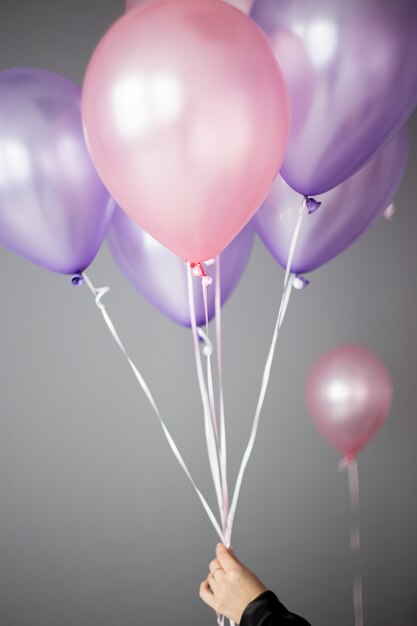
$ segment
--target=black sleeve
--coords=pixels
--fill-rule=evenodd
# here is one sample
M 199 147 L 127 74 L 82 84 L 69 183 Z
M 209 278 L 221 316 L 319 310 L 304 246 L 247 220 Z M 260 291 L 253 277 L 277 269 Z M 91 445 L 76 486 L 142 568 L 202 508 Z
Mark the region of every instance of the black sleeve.
M 273 592 L 268 590 L 262 593 L 247 606 L 243 614 L 240 622 L 240 626 L 310 626 L 310 624 L 303 618 L 289 612 L 279 600 Z

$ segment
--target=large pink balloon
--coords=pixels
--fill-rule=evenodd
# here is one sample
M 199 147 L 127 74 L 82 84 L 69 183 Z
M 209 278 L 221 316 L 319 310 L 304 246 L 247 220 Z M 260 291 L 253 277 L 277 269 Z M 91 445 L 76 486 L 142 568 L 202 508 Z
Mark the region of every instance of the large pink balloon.
M 184 260 L 198 263 L 213 257 L 227 246 L 254 214 L 270 188 L 283 160 L 289 132 L 289 102 L 286 85 L 276 59 L 264 34 L 246 15 L 220 0 L 154 0 L 127 13 L 107 32 L 91 59 L 85 79 L 83 97 L 83 116 L 88 145 L 94 162 L 106 186 L 124 211 L 145 230 Z
M 248 14 L 252 6 L 254 0 L 223 0 L 239 9 Z M 151 0 L 126 0 L 125 4 L 125 8 L 126 12 Z
M 391 406 L 393 391 L 391 377 L 382 361 L 372 353 L 362 347 L 345 345 L 326 353 L 316 364 L 310 374 L 307 387 L 307 400 L 314 421 L 319 430 L 332 445 L 348 457 L 354 457 L 373 437 L 387 418 Z

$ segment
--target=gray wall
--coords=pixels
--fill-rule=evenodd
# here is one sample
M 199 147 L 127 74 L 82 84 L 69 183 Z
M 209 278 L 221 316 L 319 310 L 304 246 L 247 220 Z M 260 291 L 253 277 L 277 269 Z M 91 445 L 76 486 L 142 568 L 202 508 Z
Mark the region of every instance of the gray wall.
M 72 288 L 67 278 L 44 271 L 1 249 L 0 376 L 0 624 L 7 626 L 107 626 L 215 624 L 215 616 L 197 596 L 217 539 L 198 501 L 171 454 L 151 410 L 106 329 L 87 288 Z M 313 362 L 329 348 L 347 341 L 362 344 L 379 354 L 391 370 L 395 383 L 395 399 L 390 420 L 359 458 L 365 626 L 415 626 L 417 622 L 417 500 L 416 496 L 417 390 L 416 206 L 417 125 L 415 117 L 409 168 L 397 200 L 398 211 L 393 222 L 381 221 L 346 253 L 311 275 L 311 287 L 293 298 L 280 341 L 257 443 L 243 486 L 233 540 L 236 553 L 295 611 L 307 616 L 314 626 L 353 625 L 347 476 L 337 471 L 338 456 L 312 427 L 304 402 L 304 381 Z M 172 324 L 136 294 L 115 266 L 105 246 L 88 273 L 96 284 L 112 286 L 104 302 L 152 389 L 193 473 L 214 506 L 189 332 Z M 87 61 L 102 33 L 123 10 L 123 0 L 0 0 L 0 68 L 31 65 L 53 70 L 81 82 Z M 235 295 L 224 309 L 225 381 L 231 479 L 236 477 L 239 457 L 246 442 L 281 289 L 283 273 L 258 241 L 251 262 Z

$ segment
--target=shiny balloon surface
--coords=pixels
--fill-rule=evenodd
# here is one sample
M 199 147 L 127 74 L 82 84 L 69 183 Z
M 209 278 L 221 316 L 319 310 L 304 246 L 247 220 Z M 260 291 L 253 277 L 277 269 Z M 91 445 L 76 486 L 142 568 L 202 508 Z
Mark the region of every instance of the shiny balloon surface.
M 219 0 L 155 0 L 130 11 L 111 27 L 98 46 L 89 64 L 83 89 L 83 120 L 92 158 L 104 182 L 122 209 L 156 239 L 186 261 L 199 262 L 214 257 L 229 244 L 254 214 L 265 197 L 281 165 L 288 139 L 290 110 L 286 84 L 271 47 L 261 29 L 243 13 Z
M 302 273 L 312 271 L 327 262 L 346 249 L 381 217 L 394 198 L 406 170 L 409 147 L 409 131 L 405 125 L 389 144 L 375 155 L 371 161 L 345 182 L 324 194 L 315 197 L 322 204 L 314 214 L 304 216 L 291 268 L 293 273 Z M 300 196 L 279 175 L 263 205 L 254 218 L 255 227 L 262 241 L 282 267 L 286 267 L 288 256 L 301 201 Z
M 361 347 L 346 345 L 333 350 L 324 355 L 313 368 L 309 377 L 307 388 L 308 404 L 316 426 L 323 435 L 334 447 L 345 455 L 353 457 L 372 439 L 387 418 L 391 407 L 393 392 L 391 377 L 383 362 L 371 352 Z
M 324 193 L 347 179 L 368 161 L 376 151 L 389 142 L 407 120 L 417 103 L 417 2 L 413 0 L 256 0 L 250 15 L 266 32 L 278 57 L 290 89 L 292 108 L 292 121 L 289 145 L 281 172 L 284 178 L 291 187 L 303 195 L 315 195 Z
M 0 243 L 17 254 L 47 269 L 64 274 L 80 273 L 89 265 L 98 252 L 113 213 L 114 203 L 95 170 L 86 147 L 81 122 L 81 89 L 62 76 L 42 70 L 17 68 L 0 72 Z

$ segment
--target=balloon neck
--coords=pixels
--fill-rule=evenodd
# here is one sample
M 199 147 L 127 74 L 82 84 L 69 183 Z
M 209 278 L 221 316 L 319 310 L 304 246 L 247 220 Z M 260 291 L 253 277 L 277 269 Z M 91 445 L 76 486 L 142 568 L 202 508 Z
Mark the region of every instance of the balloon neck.
M 212 278 L 208 275 L 207 274 L 204 268 L 203 263 L 199 262 L 198 263 L 190 262 L 189 263 L 190 267 L 192 271 L 192 275 L 195 277 L 201 277 L 202 279 L 202 283 L 205 287 L 206 286 L 210 285 L 212 282 Z
M 203 264 L 200 262 L 196 263 L 194 262 L 189 262 L 189 264 L 192 270 L 192 275 L 195 277 L 203 277 L 207 276 Z
M 82 286 L 84 283 L 84 279 L 81 273 L 76 273 L 78 274 L 74 274 L 71 279 L 71 284 L 74 286 Z
M 310 281 L 300 274 L 295 274 L 292 279 L 292 282 L 294 289 L 298 290 L 302 290 L 306 288 L 309 285 Z
M 310 215 L 316 212 L 320 207 L 322 203 L 314 198 L 306 196 L 304 197 L 307 210 L 307 213 Z
M 356 462 L 356 454 L 354 453 L 350 453 L 341 459 L 338 466 L 340 471 L 346 470 L 349 466 L 355 462 Z

